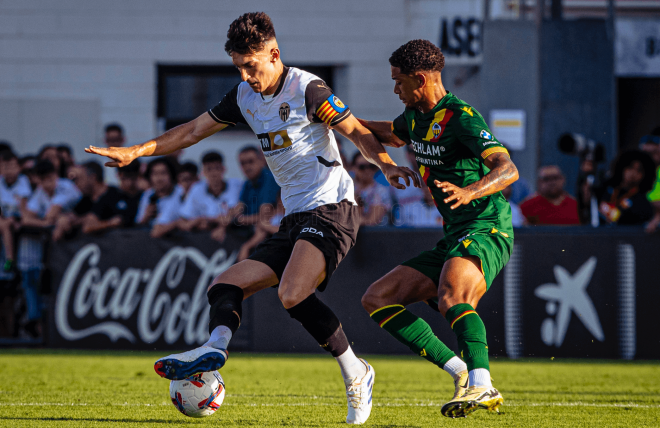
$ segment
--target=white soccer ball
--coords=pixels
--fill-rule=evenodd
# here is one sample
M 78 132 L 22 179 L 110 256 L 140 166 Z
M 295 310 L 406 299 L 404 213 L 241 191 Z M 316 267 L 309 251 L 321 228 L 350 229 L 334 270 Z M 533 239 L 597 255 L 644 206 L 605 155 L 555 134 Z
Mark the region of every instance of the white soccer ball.
M 225 387 L 224 382 L 220 374 L 216 371 L 204 372 L 182 380 L 173 380 L 170 384 L 170 397 L 175 407 L 182 413 L 187 416 L 198 418 L 213 415 L 223 402 L 225 395 Z

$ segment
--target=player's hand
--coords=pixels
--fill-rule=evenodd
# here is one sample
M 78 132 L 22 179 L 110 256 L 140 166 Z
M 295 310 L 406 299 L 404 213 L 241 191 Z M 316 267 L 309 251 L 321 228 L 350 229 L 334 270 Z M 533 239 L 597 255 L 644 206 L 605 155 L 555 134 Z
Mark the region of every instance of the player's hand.
M 435 179 L 433 183 L 445 193 L 451 195 L 443 200 L 444 203 L 450 203 L 455 200 L 455 203 L 449 207 L 453 210 L 462 205 L 466 205 L 473 200 L 473 193 L 465 188 L 462 188 L 448 182 L 441 182 Z
M 415 187 L 421 188 L 421 180 L 418 174 L 407 167 L 402 167 L 390 164 L 386 164 L 381 169 L 390 184 L 397 189 L 404 189 L 410 186 L 411 180 Z M 405 185 L 399 183 L 399 178 L 403 178 Z
M 112 161 L 104 163 L 106 167 L 123 167 L 129 165 L 136 157 L 132 147 L 112 147 L 104 148 L 92 146 L 85 148 L 85 152 L 108 157 Z

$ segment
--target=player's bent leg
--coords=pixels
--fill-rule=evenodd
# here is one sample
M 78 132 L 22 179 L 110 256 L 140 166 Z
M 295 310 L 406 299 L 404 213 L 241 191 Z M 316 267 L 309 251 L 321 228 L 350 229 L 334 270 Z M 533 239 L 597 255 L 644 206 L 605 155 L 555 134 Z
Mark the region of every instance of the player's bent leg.
M 211 306 L 209 326 L 210 339 L 202 346 L 186 352 L 167 356 L 156 361 L 154 368 L 159 375 L 168 379 L 175 380 L 185 379 L 197 373 L 216 370 L 223 367 L 228 357 L 227 347 L 232 336 L 240 325 L 242 314 L 242 301 L 259 290 L 276 285 L 278 281 L 275 273 L 265 264 L 257 261 L 246 260 L 231 267 L 214 279 L 213 284 L 209 287 L 207 295 Z
M 444 405 L 441 410 L 442 414 L 449 417 L 464 417 L 480 408 L 495 410 L 504 402 L 500 393 L 491 385 L 485 327 L 475 308 L 487 289 L 479 258 L 475 256 L 451 258 L 446 262 L 441 276 L 438 294 L 439 304 L 439 309 L 445 316 L 457 337 L 459 348 L 469 371 L 469 387 L 463 396 L 454 399 Z
M 360 424 L 366 422 L 370 414 L 372 406 L 372 393 L 375 376 L 375 370 L 365 361 L 356 357 L 351 348 L 339 321 L 334 312 L 317 297 L 315 291 L 317 286 L 324 281 L 326 273 L 326 259 L 322 252 L 310 242 L 300 239 L 296 243 L 289 262 L 282 276 L 278 293 L 281 300 L 291 317 L 299 321 L 315 340 L 338 361 L 346 387 L 348 410 L 346 422 L 350 424 Z
M 372 319 L 401 343 L 407 346 L 415 353 L 448 372 L 454 380 L 455 388 L 455 397 L 462 395 L 467 387 L 467 368 L 465 364 L 460 358 L 435 336 L 430 326 L 426 322 L 404 308 L 409 304 L 432 299 L 437 295 L 437 287 L 430 278 L 415 269 L 408 266 L 398 266 L 369 287 L 362 299 L 363 307 L 369 312 Z

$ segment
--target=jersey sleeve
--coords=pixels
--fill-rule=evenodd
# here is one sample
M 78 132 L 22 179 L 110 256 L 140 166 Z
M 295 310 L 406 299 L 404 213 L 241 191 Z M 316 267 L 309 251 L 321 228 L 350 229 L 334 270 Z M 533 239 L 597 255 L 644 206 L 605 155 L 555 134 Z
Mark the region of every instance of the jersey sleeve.
M 208 111 L 209 115 L 218 123 L 234 126 L 238 123 L 242 123 L 247 124 L 238 104 L 238 89 L 239 85 L 236 85 L 230 92 L 226 94 L 220 102 L 214 107 Z
M 491 154 L 500 152 L 508 154 L 507 149 L 493 135 L 481 115 L 470 107 L 465 107 L 458 111 L 458 125 L 456 131 L 459 141 L 470 149 L 474 155 L 484 160 Z
M 305 101 L 307 116 L 310 122 L 317 123 L 323 122 L 330 126 L 335 126 L 351 115 L 350 110 L 332 91 L 322 80 L 313 80 L 307 86 L 305 92 Z
M 407 122 L 405 117 L 405 113 L 397 117 L 392 123 L 392 133 L 407 144 L 411 144 L 410 134 L 409 134 Z

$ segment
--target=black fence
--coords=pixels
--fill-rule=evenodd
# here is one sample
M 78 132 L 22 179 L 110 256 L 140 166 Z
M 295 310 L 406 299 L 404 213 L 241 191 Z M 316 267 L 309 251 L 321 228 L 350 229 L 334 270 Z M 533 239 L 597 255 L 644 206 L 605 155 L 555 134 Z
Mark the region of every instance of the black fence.
M 515 249 L 509 264 L 497 278 L 477 309 L 487 327 L 490 354 L 516 358 L 525 356 L 660 359 L 660 334 L 655 316 L 655 306 L 660 299 L 660 281 L 657 277 L 657 265 L 660 261 L 660 236 L 647 236 L 639 229 L 534 228 L 516 231 Z M 48 265 L 52 273 L 53 291 L 50 297 L 47 345 L 54 347 L 77 348 L 170 350 L 190 348 L 204 342 L 207 337 L 208 309 L 206 289 L 212 278 L 232 264 L 243 239 L 230 235 L 222 245 L 203 234 L 179 234 L 167 239 L 151 240 L 146 231 L 114 231 L 102 237 L 82 237 L 53 245 Z M 335 273 L 328 288 L 320 297 L 338 314 L 349 339 L 357 352 L 398 354 L 410 352 L 376 325 L 360 305 L 360 298 L 369 285 L 401 262 L 434 245 L 443 233 L 436 229 L 406 229 L 374 228 L 361 231 L 356 246 Z M 245 302 L 243 323 L 231 344 L 231 349 L 257 352 L 322 352 L 316 343 L 282 307 L 274 288 L 257 294 Z M 430 323 L 439 338 L 456 350 L 456 340 L 445 319 L 424 304 L 415 304 L 410 309 Z

